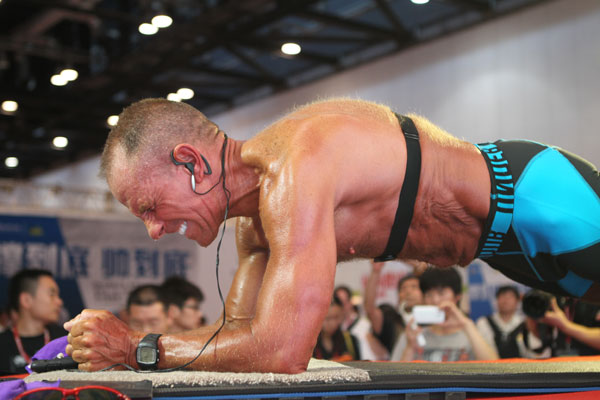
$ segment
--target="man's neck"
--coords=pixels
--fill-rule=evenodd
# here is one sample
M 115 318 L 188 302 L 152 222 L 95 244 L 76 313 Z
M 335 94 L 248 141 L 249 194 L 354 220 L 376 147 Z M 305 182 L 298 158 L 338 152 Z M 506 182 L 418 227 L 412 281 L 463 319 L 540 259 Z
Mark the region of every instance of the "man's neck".
M 499 316 L 502 321 L 506 323 L 508 323 L 512 318 L 514 314 L 515 313 L 499 313 Z
M 27 314 L 23 315 L 20 315 L 16 325 L 18 332 L 19 336 L 26 337 L 30 337 L 37 336 L 43 334 L 45 328 L 45 324 L 41 321 L 34 318 Z
M 231 190 L 230 209 L 230 213 L 229 217 L 240 216 L 250 216 L 256 214 L 258 210 L 259 188 L 259 175 L 254 167 L 245 164 L 242 160 L 241 153 L 244 142 L 234 140 L 229 137 L 226 152 L 226 187 Z

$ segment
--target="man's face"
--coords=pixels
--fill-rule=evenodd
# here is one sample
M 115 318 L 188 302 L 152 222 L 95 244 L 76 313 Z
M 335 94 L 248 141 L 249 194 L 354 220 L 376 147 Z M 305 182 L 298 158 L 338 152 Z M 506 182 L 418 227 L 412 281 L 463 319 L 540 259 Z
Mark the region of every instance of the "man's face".
M 56 323 L 59 319 L 61 308 L 63 304 L 59 294 L 59 289 L 54 279 L 48 276 L 41 276 L 38 280 L 37 287 L 35 293 L 32 297 L 30 312 L 32 316 L 36 319 L 44 322 L 44 324 L 52 323 Z
M 419 280 L 416 278 L 411 278 L 403 282 L 398 291 L 398 303 L 400 304 L 404 303 L 405 307 L 409 310 L 416 305 L 422 304 L 423 300 L 423 296 L 419 284 Z
M 328 312 L 323 322 L 322 329 L 323 333 L 328 335 L 332 335 L 340 326 L 343 320 L 343 310 L 341 306 L 337 304 L 332 304 L 329 308 Z
M 182 307 L 178 316 L 173 320 L 175 326 L 176 324 L 178 328 L 183 331 L 196 329 L 200 327 L 200 321 L 202 317 L 201 304 L 197 300 L 193 298 L 188 298 L 185 302 Z
M 166 170 L 158 170 L 159 166 L 146 166 L 146 172 L 135 172 L 142 167 L 132 166 L 120 160 L 117 153 L 108 182 L 110 189 L 117 199 L 129 209 L 131 213 L 143 221 L 150 237 L 156 240 L 168 233 L 180 233 L 206 247 L 216 238 L 221 221 L 219 213 L 209 212 L 207 201 L 213 193 L 200 197 L 191 190 L 191 176 L 183 166 L 169 165 Z
M 129 327 L 134 330 L 145 333 L 167 333 L 170 322 L 162 302 L 155 302 L 149 305 L 140 305 L 132 304 L 129 309 Z
M 343 306 L 343 314 L 345 315 L 349 315 L 353 313 L 354 311 L 354 307 L 348 294 L 345 290 L 337 290 L 335 294 Z
M 449 287 L 439 287 L 427 290 L 424 294 L 424 304 L 429 305 L 439 306 L 442 302 L 447 301 L 451 301 L 457 303 L 461 296 L 454 294 L 453 290 Z
M 502 314 L 514 314 L 517 310 L 519 306 L 519 300 L 512 291 L 507 291 L 500 294 L 497 298 L 497 302 L 498 312 Z

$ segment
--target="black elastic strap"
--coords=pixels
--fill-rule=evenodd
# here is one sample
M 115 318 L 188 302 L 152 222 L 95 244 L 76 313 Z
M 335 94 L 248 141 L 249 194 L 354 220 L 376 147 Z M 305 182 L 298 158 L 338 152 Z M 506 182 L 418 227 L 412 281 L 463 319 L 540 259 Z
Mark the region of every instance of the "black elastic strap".
M 380 262 L 394 260 L 403 248 L 414 211 L 414 207 L 418 190 L 421 167 L 421 152 L 418 132 L 413 122 L 410 118 L 396 114 L 405 137 L 407 150 L 407 159 L 405 176 L 399 198 L 398 206 L 389 239 L 385 250 L 375 261 Z

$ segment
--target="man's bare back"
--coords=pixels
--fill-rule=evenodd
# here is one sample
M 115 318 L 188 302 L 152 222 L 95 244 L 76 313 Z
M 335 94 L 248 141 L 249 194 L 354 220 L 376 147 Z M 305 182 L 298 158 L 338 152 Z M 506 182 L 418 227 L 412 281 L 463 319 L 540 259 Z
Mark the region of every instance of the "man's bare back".
M 373 258 L 382 253 L 389 237 L 397 207 L 406 167 L 406 145 L 397 117 L 388 107 L 355 100 L 332 100 L 303 107 L 280 120 L 244 144 L 242 152 L 243 161 L 256 168 L 261 177 L 261 192 L 266 194 L 280 183 L 289 197 L 292 187 L 299 186 L 299 190 L 311 191 L 312 195 L 292 200 L 307 204 L 313 201 L 333 206 L 336 245 L 338 262 L 354 258 Z M 439 266 L 466 265 L 474 258 L 489 205 L 489 179 L 486 166 L 477 147 L 453 137 L 419 117 L 411 116 L 419 130 L 423 161 L 415 212 L 406 243 L 398 258 L 418 258 Z M 273 203 L 262 209 L 264 213 L 276 212 L 279 218 L 288 218 L 278 212 L 287 205 L 278 205 L 267 196 L 260 198 Z M 309 235 L 319 241 L 320 235 L 314 232 Z

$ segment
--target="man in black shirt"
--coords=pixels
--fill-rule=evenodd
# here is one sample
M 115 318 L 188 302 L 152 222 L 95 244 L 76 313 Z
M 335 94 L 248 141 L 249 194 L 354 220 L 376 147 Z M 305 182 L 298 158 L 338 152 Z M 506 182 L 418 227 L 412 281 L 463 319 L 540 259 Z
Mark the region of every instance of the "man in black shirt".
M 56 324 L 59 318 L 61 307 L 63 303 L 59 295 L 59 289 L 50 272 L 42 270 L 27 269 L 19 272 L 11 278 L 8 289 L 9 307 L 16 313 L 17 317 L 13 326 L 5 330 L 0 336 L 0 374 L 11 374 L 26 373 L 25 366 L 30 362 L 31 358 L 37 351 L 51 340 L 65 335 L 68 333 Z
M 196 329 L 202 326 L 202 316 L 201 305 L 204 299 L 203 293 L 197 286 L 183 278 L 178 276 L 171 276 L 162 283 L 161 287 L 164 292 L 168 315 L 171 320 L 171 324 L 169 328 L 169 333 L 177 333 Z

